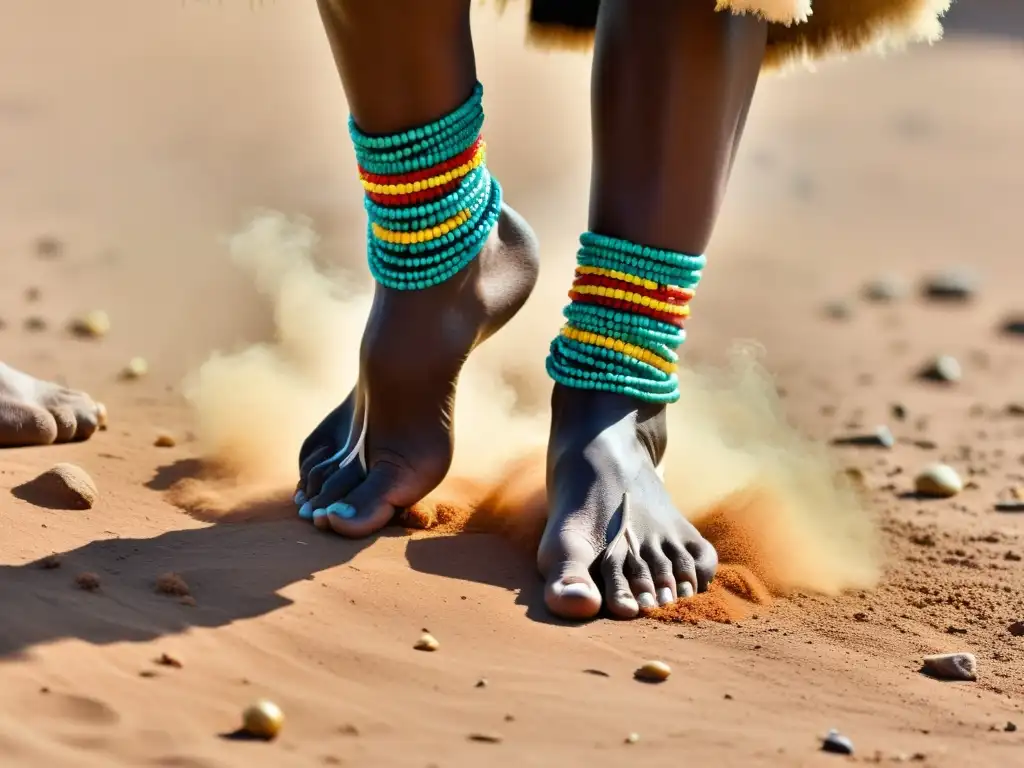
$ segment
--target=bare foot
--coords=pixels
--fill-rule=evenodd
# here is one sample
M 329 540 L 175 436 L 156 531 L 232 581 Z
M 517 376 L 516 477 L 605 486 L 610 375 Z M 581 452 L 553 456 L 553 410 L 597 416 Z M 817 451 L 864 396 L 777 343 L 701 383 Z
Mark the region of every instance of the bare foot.
M 0 447 L 11 447 L 40 445 L 88 439 L 98 428 L 101 409 L 87 394 L 66 388 L 54 383 L 39 380 L 0 362 Z
M 439 484 L 449 469 L 453 452 L 454 396 L 458 376 L 469 353 L 511 319 L 527 300 L 538 276 L 537 242 L 525 221 L 506 206 L 479 256 L 455 278 L 423 291 L 396 291 L 378 285 L 362 341 L 359 382 L 347 399 L 318 426 L 303 445 L 297 500 L 302 518 L 312 518 L 317 526 L 351 537 L 367 536 L 385 526 L 398 510 L 416 503 Z
M 645 404 L 622 395 L 576 390 L 556 385 L 553 397 L 553 413 L 547 460 L 549 517 L 538 555 L 538 565 L 547 582 L 545 598 L 550 611 L 565 618 L 584 619 L 597 615 L 603 603 L 611 614 L 620 618 L 634 618 L 643 611 L 707 589 L 717 567 L 717 552 L 674 506 L 657 470 L 668 442 L 664 406 Z M 603 581 L 603 595 L 595 581 L 594 574 Z

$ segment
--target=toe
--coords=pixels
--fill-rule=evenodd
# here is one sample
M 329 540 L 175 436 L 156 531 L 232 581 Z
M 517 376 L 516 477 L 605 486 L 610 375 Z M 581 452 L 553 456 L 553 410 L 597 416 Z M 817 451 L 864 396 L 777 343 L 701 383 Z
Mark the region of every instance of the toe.
M 605 603 L 610 613 L 619 618 L 627 619 L 636 617 L 640 611 L 640 604 L 626 575 L 625 562 L 628 553 L 615 548 L 609 548 L 602 559 L 601 569 L 605 590 Z M 647 607 L 655 607 L 653 603 Z
M 672 561 L 661 548 L 650 547 L 642 552 L 642 557 L 648 566 L 655 591 L 655 597 L 658 605 L 667 605 L 675 602 L 677 595 L 677 582 Z
M 310 472 L 316 466 L 330 456 L 330 448 L 326 444 L 313 450 L 300 460 L 300 466 L 299 471 L 300 479 L 297 489 L 304 493 Z
M 655 609 L 658 605 L 657 592 L 651 572 L 646 560 L 636 555 L 631 551 L 626 556 L 624 566 L 624 572 L 641 611 Z
M 45 409 L 25 403 L 0 399 L 0 447 L 9 447 L 52 444 L 57 438 L 58 430 L 54 417 Z
M 695 566 L 694 558 L 683 544 L 678 542 L 668 542 L 664 546 L 665 553 L 671 564 L 673 576 L 676 582 L 678 595 L 685 598 L 691 596 L 698 590 L 699 582 Z
M 717 570 L 718 562 L 717 552 L 712 544 L 705 539 L 702 538 L 687 545 L 686 549 L 693 559 L 696 578 L 696 588 L 699 593 L 706 590 L 713 579 Z
M 365 479 L 341 500 L 330 505 L 326 509 L 325 520 L 336 533 L 349 538 L 362 538 L 378 531 L 388 524 L 396 514 L 397 509 L 393 502 L 397 489 L 402 485 L 401 478 L 402 470 L 395 465 L 382 462 L 372 468 Z
M 365 477 L 362 466 L 358 461 L 341 467 L 334 463 L 334 472 L 327 477 L 322 485 L 314 495 L 307 489 L 307 500 L 300 506 L 299 513 L 300 517 L 313 520 L 316 526 L 322 530 L 329 530 L 331 526 L 329 518 L 332 506 L 343 501 L 348 494 L 359 485 Z
M 89 439 L 99 428 L 99 413 L 97 407 L 92 401 L 87 399 L 81 402 L 74 407 L 74 413 L 76 424 L 76 429 L 73 440 L 82 441 Z
M 56 424 L 57 433 L 55 442 L 61 443 L 70 441 L 74 438 L 77 431 L 77 422 L 74 411 L 71 406 L 63 404 L 52 406 L 48 409 Z
M 588 571 L 597 557 L 594 547 L 586 537 L 574 532 L 563 532 L 554 538 L 551 545 L 543 547 L 538 556 L 538 564 L 547 581 L 545 591 L 545 601 L 548 608 L 554 615 L 573 620 L 582 620 L 592 618 L 598 614 L 602 604 L 601 593 Z

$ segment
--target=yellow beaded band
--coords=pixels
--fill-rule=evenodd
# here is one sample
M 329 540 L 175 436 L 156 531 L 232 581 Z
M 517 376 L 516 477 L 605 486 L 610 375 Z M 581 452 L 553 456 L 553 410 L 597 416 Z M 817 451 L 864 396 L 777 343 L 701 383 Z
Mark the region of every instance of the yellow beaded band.
M 677 364 L 664 359 L 640 346 L 590 332 L 580 330 L 568 324 L 561 329 L 561 334 L 567 338 L 578 342 L 601 347 L 621 353 L 635 359 L 653 366 L 668 374 L 674 373 L 678 368 Z
M 599 276 L 627 282 L 644 288 L 650 290 L 658 290 L 659 284 L 654 281 L 638 277 L 621 271 L 581 265 L 576 267 L 576 271 L 581 274 Z
M 365 191 L 376 194 L 385 195 L 400 195 L 413 193 L 447 184 L 465 176 L 485 162 L 486 156 L 486 144 L 481 141 L 481 145 L 471 160 L 444 173 L 418 181 L 399 184 L 379 184 L 362 177 L 361 182 Z
M 407 244 L 428 242 L 447 234 L 470 219 L 472 211 L 465 209 L 454 216 L 443 222 L 431 228 L 411 232 L 387 230 L 375 222 L 371 224 L 374 237 L 387 243 L 409 245 Z
M 673 315 L 682 318 L 688 317 L 690 313 L 689 305 L 681 305 L 659 301 L 638 293 L 634 293 L 620 289 L 607 288 L 603 286 L 579 285 L 573 287 L 573 293 L 585 295 L 591 295 L 628 302 L 650 308 L 662 313 Z

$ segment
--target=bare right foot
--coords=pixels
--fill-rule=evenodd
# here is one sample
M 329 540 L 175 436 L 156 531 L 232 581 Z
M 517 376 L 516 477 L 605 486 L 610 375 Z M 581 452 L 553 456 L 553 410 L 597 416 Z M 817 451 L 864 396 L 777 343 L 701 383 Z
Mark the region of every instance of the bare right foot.
M 49 382 L 39 380 L 0 362 L 0 447 L 14 447 L 40 445 L 88 439 L 98 428 L 103 412 L 102 407 L 93 401 L 87 394 Z
M 300 455 L 300 479 L 296 495 L 300 516 L 347 537 L 365 537 L 386 525 L 397 511 L 421 500 L 443 480 L 452 461 L 455 390 L 459 373 L 470 352 L 508 322 L 524 304 L 535 285 L 539 267 L 536 238 L 526 222 L 506 205 L 480 254 L 460 273 L 446 282 L 421 291 L 396 291 L 378 285 L 362 342 L 359 380 L 354 390 L 307 438 Z

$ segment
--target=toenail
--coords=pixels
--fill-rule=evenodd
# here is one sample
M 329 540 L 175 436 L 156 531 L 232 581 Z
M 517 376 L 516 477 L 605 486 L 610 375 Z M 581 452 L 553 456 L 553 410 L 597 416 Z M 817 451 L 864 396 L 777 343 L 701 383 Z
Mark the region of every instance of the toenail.
M 688 598 L 692 597 L 694 593 L 694 589 L 691 583 L 687 581 L 688 582 L 682 582 L 678 584 L 678 592 L 681 598 Z
M 296 505 L 302 507 L 307 501 L 307 497 L 304 491 L 300 489 L 296 493 L 293 500 Z
M 329 513 L 329 508 L 318 508 L 312 511 L 312 517 L 315 519 L 321 518 L 327 516 Z
M 674 602 L 675 598 L 670 588 L 665 587 L 658 590 L 657 597 L 659 604 L 664 605 Z
M 563 584 L 559 593 L 559 597 L 574 598 L 586 598 L 591 596 L 591 589 L 586 583 L 571 583 L 569 584 Z
M 312 519 L 315 515 L 311 501 L 307 500 L 301 504 L 298 514 L 300 518 L 307 519 Z
M 647 592 L 642 592 L 637 598 L 638 603 L 641 608 L 648 609 L 657 607 L 657 602 L 654 595 Z
M 356 511 L 354 507 L 348 504 L 341 502 L 335 502 L 327 508 L 326 513 L 346 519 L 350 519 L 356 516 Z

